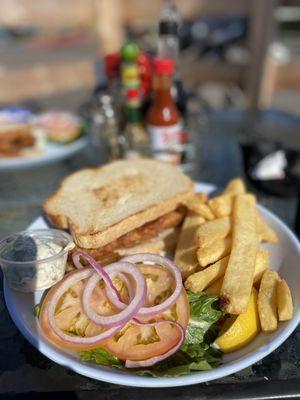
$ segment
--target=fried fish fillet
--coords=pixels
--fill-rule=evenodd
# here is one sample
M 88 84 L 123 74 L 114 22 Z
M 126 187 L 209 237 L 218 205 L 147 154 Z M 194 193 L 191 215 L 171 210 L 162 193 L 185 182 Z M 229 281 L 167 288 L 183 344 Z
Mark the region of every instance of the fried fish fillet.
M 25 124 L 13 124 L 9 125 L 4 125 L 0 126 L 0 155 L 10 157 L 19 155 L 20 151 L 25 148 L 33 146 L 35 142 L 35 138 L 32 135 L 30 126 Z
M 94 249 L 88 249 L 77 247 L 72 251 L 82 251 L 87 253 L 97 260 L 102 262 L 103 264 L 107 264 L 111 262 L 117 261 L 120 257 L 116 250 L 121 249 L 134 247 L 142 243 L 148 242 L 152 239 L 157 237 L 159 234 L 168 229 L 179 225 L 182 221 L 185 215 L 186 210 L 184 206 L 179 208 L 164 215 L 153 221 L 147 223 L 141 227 L 137 228 L 106 245 L 100 248 Z

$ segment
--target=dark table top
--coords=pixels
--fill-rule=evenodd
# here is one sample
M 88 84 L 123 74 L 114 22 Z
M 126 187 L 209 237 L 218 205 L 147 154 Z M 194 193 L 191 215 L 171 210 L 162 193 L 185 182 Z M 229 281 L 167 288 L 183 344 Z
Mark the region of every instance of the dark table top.
M 29 398 L 43 399 L 47 392 L 49 397 L 58 392 L 65 392 L 65 398 L 92 399 L 110 399 L 120 397 L 124 399 L 152 399 L 156 394 L 165 399 L 208 399 L 251 399 L 300 397 L 300 331 L 299 327 L 277 350 L 259 362 L 237 373 L 218 380 L 192 386 L 170 389 L 145 389 L 129 388 L 93 380 L 79 375 L 70 370 L 55 363 L 48 359 L 31 346 L 16 328 L 6 309 L 1 284 L 0 293 L 0 394 L 9 398 L 14 394 L 28 393 Z M 98 164 L 97 155 L 87 150 L 70 159 L 59 163 L 33 169 L 10 172 L 0 172 L 0 237 L 25 228 L 41 213 L 41 204 L 57 187 L 63 177 L 84 166 Z M 230 178 L 244 175 L 241 152 L 236 135 L 224 134 L 217 122 L 208 129 L 205 121 L 205 129 L 196 121 L 192 130 L 199 128 L 202 132 L 197 132 L 197 161 L 192 176 L 196 179 L 223 187 Z M 260 202 L 276 213 L 289 225 L 293 227 L 296 209 L 296 199 L 292 198 L 284 199 L 257 193 Z M 227 125 L 227 129 L 237 129 L 236 122 Z

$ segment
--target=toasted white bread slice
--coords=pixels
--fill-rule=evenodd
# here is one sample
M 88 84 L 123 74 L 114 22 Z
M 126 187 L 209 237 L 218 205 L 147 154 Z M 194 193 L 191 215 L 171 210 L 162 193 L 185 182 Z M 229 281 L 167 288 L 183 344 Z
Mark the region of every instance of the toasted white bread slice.
M 70 229 L 73 238 L 77 245 L 83 248 L 96 248 L 106 245 L 124 234 L 177 208 L 194 190 L 193 182 L 175 167 L 169 164 L 148 159 L 126 160 L 113 162 L 102 167 L 94 169 L 85 169 L 77 172 L 64 179 L 58 191 L 44 202 L 44 209 L 49 218 L 59 227 Z

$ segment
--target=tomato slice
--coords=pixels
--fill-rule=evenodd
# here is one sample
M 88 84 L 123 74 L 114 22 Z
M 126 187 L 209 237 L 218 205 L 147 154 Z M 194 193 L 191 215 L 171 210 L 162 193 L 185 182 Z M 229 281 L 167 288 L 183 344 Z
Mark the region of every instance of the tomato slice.
M 59 286 L 59 281 L 47 294 L 41 308 L 40 319 L 40 324 L 44 333 L 50 340 L 63 347 L 75 350 L 84 350 L 101 347 L 122 360 L 143 360 L 165 353 L 177 344 L 181 336 L 179 329 L 173 324 L 168 322 L 154 326 L 141 326 L 130 322 L 119 332 L 111 338 L 95 344 L 87 345 L 73 344 L 60 339 L 53 331 L 49 324 L 47 315 L 49 302 Z M 81 304 L 81 296 L 85 282 L 80 280 L 61 298 L 56 311 L 55 318 L 59 327 L 70 334 L 74 334 L 84 337 L 98 335 L 103 329 L 88 319 L 84 313 Z M 174 290 L 174 279 L 169 271 L 159 266 L 149 265 L 138 265 L 145 276 L 147 284 L 147 298 L 145 306 L 151 306 L 162 303 Z M 139 318 L 143 322 L 152 322 L 164 320 L 177 322 L 186 330 L 189 320 L 189 303 L 184 288 L 178 300 L 170 309 L 158 315 L 147 318 Z M 106 298 L 103 283 L 93 290 L 91 306 L 101 315 L 110 315 L 117 312 Z M 114 283 L 120 291 L 124 302 L 128 299 L 128 292 L 120 280 L 115 279 Z
M 103 329 L 93 322 L 88 319 L 82 308 L 81 301 L 81 297 L 85 283 L 85 281 L 80 281 L 75 284 L 63 295 L 59 302 L 55 315 L 56 323 L 63 331 L 84 337 L 87 336 L 94 336 L 101 333 Z M 48 309 L 52 298 L 63 281 L 71 274 L 75 274 L 79 271 L 72 271 L 48 291 L 42 303 L 39 319 L 41 329 L 49 340 L 65 348 L 75 350 L 85 350 L 99 347 L 101 342 L 95 343 L 96 344 L 85 345 L 67 342 L 59 337 L 52 329 L 49 323 L 48 316 Z M 99 314 L 106 315 L 110 315 L 115 312 L 105 296 L 102 287 L 96 287 L 92 296 L 92 306 Z
M 129 359 L 135 361 L 144 360 L 165 353 L 177 344 L 181 336 L 179 329 L 173 324 L 169 323 L 161 324 L 155 327 L 143 326 L 136 325 L 130 322 L 115 336 L 102 342 L 101 347 L 105 348 L 106 350 L 120 359 L 125 360 Z M 174 279 L 169 271 L 157 265 L 139 265 L 140 268 L 146 279 L 147 285 L 147 300 L 145 306 L 152 306 L 160 303 L 172 293 L 174 289 Z M 179 298 L 173 307 L 158 315 L 147 318 L 139 319 L 143 322 L 151 322 L 163 320 L 176 321 L 186 330 L 189 320 L 189 303 L 184 288 Z

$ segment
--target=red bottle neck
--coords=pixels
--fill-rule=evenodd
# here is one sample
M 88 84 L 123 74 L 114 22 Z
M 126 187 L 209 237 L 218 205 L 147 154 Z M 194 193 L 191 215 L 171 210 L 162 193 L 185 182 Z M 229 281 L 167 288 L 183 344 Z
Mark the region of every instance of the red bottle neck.
M 153 81 L 154 101 L 154 105 L 156 106 L 160 106 L 165 107 L 169 105 L 170 106 L 174 106 L 173 97 L 172 99 L 171 91 L 173 80 L 171 75 L 155 75 Z

